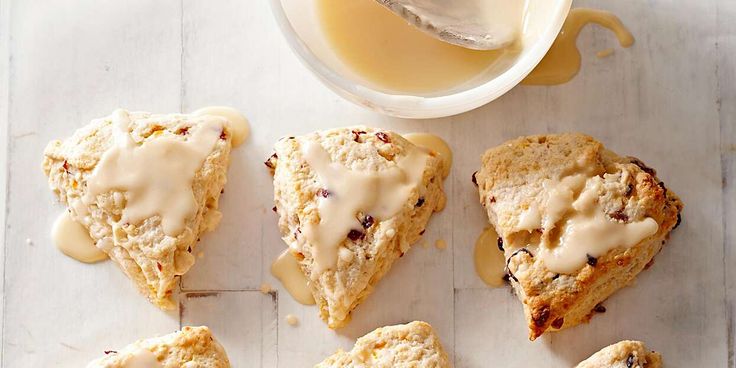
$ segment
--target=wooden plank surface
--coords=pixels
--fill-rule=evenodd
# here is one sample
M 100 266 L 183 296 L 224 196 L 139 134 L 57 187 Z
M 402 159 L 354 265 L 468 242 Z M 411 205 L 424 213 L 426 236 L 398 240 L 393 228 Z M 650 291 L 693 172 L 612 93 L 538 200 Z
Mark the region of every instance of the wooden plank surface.
M 735 367 L 734 354 L 736 195 L 736 3 L 728 0 L 689 1 L 579 0 L 576 5 L 614 10 L 637 37 L 635 46 L 598 60 L 594 52 L 617 45 L 613 36 L 602 28 L 586 27 L 577 43 L 584 52 L 583 71 L 571 83 L 553 87 L 517 87 L 499 100 L 474 111 L 445 119 L 411 121 L 380 116 L 339 99 L 306 70 L 289 50 L 272 19 L 267 1 L 106 1 L 78 0 L 71 2 L 0 0 L 0 179 L 6 190 L 0 191 L 4 214 L 2 265 L 2 367 L 82 366 L 101 352 L 146 336 L 167 333 L 184 324 L 209 324 L 226 347 L 235 367 L 308 367 L 376 327 L 422 318 L 435 326 L 457 367 L 567 367 L 603 346 L 625 338 L 643 339 L 663 354 L 668 367 Z M 475 276 L 472 263 L 473 244 L 486 222 L 469 177 L 478 167 L 482 151 L 518 135 L 576 130 L 594 135 L 615 151 L 644 159 L 685 203 L 684 220 L 649 272 L 605 303 L 609 310 L 586 325 L 527 342 L 520 305 L 507 289 L 489 289 Z M 113 264 L 82 265 L 63 256 L 50 244 L 49 227 L 62 208 L 54 201 L 39 167 L 44 146 L 51 139 L 65 137 L 94 117 L 104 116 L 117 107 L 160 112 L 189 111 L 211 104 L 236 106 L 250 118 L 253 135 L 233 153 L 228 182 L 221 203 L 224 218 L 218 230 L 202 238 L 204 255 L 181 281 L 180 310 L 164 314 L 147 303 Z M 448 242 L 448 249 L 417 246 L 400 260 L 343 330 L 331 332 L 317 316 L 317 309 L 296 304 L 269 273 L 270 262 L 283 248 L 272 212 L 272 180 L 262 165 L 278 137 L 332 127 L 365 123 L 402 132 L 427 131 L 443 136 L 455 150 L 455 164 L 446 184 L 448 208 L 434 217 L 424 237 L 432 245 L 438 238 Z M 283 319 L 289 313 L 299 317 L 299 325 L 290 327 Z M 278 288 L 270 295 L 257 291 L 263 282 Z

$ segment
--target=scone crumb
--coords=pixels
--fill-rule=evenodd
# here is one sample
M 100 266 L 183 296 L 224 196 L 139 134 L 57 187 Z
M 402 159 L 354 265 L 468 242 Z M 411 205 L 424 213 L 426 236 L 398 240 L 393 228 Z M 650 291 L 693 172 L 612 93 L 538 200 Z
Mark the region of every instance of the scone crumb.
M 267 294 L 273 290 L 271 285 L 267 283 L 262 283 L 260 287 L 260 289 L 261 293 L 266 294 Z
M 447 248 L 447 244 L 445 240 L 441 239 L 440 239 L 435 242 L 435 244 L 436 248 L 442 250 L 443 250 Z

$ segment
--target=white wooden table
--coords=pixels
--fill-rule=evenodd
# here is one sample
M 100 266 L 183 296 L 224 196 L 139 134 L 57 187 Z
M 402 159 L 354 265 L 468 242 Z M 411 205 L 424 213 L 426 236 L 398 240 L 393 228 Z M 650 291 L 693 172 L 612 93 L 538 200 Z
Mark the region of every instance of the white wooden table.
M 570 83 L 554 87 L 518 87 L 500 99 L 473 112 L 445 119 L 410 121 L 379 116 L 344 101 L 321 85 L 295 58 L 278 32 L 266 0 L 186 0 L 66 1 L 0 0 L 0 178 L 7 189 L 2 191 L 2 297 L 2 367 L 80 367 L 107 349 L 119 347 L 138 338 L 170 332 L 185 324 L 209 324 L 224 345 L 235 367 L 310 367 L 339 347 L 350 348 L 354 339 L 379 326 L 422 318 L 435 326 L 457 367 L 570 367 L 599 348 L 622 339 L 641 339 L 663 354 L 668 367 L 734 367 L 736 261 L 736 2 L 732 0 L 579 0 L 576 5 L 614 10 L 637 37 L 636 45 L 604 59 L 595 59 L 595 51 L 617 46 L 613 34 L 590 26 L 578 40 L 585 55 L 582 73 Z M 650 270 L 605 303 L 609 311 L 576 328 L 528 342 L 519 303 L 506 288 L 488 289 L 474 274 L 471 257 L 474 241 L 486 222 L 470 179 L 484 149 L 520 135 L 562 131 L 581 131 L 596 136 L 617 152 L 635 155 L 652 165 L 686 204 L 682 224 Z M 164 314 L 144 300 L 112 262 L 86 266 L 64 256 L 50 244 L 50 224 L 63 209 L 53 199 L 40 168 L 43 148 L 50 139 L 69 136 L 74 129 L 119 107 L 160 112 L 190 111 L 212 103 L 240 108 L 252 121 L 253 135 L 234 152 L 227 187 L 221 201 L 224 218 L 218 230 L 203 239 L 205 255 L 181 281 L 180 310 Z M 455 166 L 446 183 L 449 207 L 433 219 L 425 236 L 428 241 L 447 240 L 447 250 L 417 247 L 399 261 L 370 298 L 356 310 L 349 327 L 333 333 L 320 321 L 315 308 L 299 305 L 281 289 L 269 296 L 257 291 L 262 282 L 278 285 L 269 272 L 270 262 L 283 248 L 272 213 L 271 179 L 262 163 L 278 137 L 360 122 L 404 132 L 429 131 L 444 137 L 455 149 Z M 293 328 L 283 321 L 289 312 L 299 317 L 300 325 Z

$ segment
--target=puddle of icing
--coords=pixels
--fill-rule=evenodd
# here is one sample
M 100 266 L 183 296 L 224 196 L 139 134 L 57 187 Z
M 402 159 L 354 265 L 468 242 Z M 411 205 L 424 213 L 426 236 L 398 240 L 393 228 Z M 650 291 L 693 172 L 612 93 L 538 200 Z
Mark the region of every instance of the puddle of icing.
M 590 23 L 598 24 L 614 32 L 621 46 L 627 48 L 634 44 L 634 37 L 623 24 L 620 19 L 610 12 L 584 8 L 577 8 L 571 10 L 557 38 L 548 52 L 537 66 L 521 83 L 527 85 L 556 85 L 568 82 L 579 72 L 581 65 L 581 55 L 576 43 L 578 35 L 584 26 Z
M 192 183 L 196 172 L 211 152 L 212 148 L 222 132 L 223 122 L 220 118 L 205 119 L 189 134 L 187 140 L 181 140 L 171 137 L 163 137 L 147 141 L 139 145 L 134 142 L 129 132 L 131 120 L 127 112 L 123 110 L 117 110 L 112 114 L 114 145 L 104 153 L 88 180 L 88 191 L 82 200 L 87 204 L 94 203 L 97 195 L 113 190 L 124 192 L 127 203 L 120 223 L 138 224 L 143 220 L 156 215 L 161 216 L 161 224 L 165 233 L 170 236 L 176 236 L 184 230 L 186 220 L 193 217 L 196 213 L 197 208 L 192 189 Z
M 407 93 L 427 93 L 455 88 L 494 68 L 503 71 L 500 67 L 519 54 L 518 41 L 505 49 L 485 51 L 472 50 L 441 41 L 423 32 L 373 0 L 318 0 L 316 4 L 323 31 L 330 45 L 337 55 L 346 65 L 360 76 L 379 87 L 390 92 Z M 509 14 L 517 14 L 520 26 L 523 18 L 524 1 L 503 2 L 515 5 Z
M 363 226 L 355 215 L 359 213 L 369 214 L 375 221 L 389 218 L 402 209 L 414 189 L 420 184 L 425 167 L 428 154 L 424 149 L 410 148 L 405 156 L 397 161 L 395 166 L 379 171 L 355 171 L 331 160 L 329 153 L 318 143 L 305 142 L 302 147 L 302 153 L 306 161 L 316 173 L 321 184 L 324 188 L 324 195 L 319 196 L 318 203 L 320 222 L 303 224 L 303 233 L 314 247 L 314 276 L 336 266 L 340 244 L 354 233 L 358 237 L 362 234 Z M 395 230 L 385 232 L 390 237 L 395 236 Z
M 250 131 L 249 122 L 240 111 L 231 107 L 223 106 L 209 106 L 197 110 L 192 113 L 192 115 L 200 116 L 207 115 L 223 117 L 227 120 L 232 136 L 232 145 L 236 147 L 242 144 L 249 135 Z
M 439 154 L 444 162 L 443 178 L 446 178 L 449 174 L 452 164 L 453 158 L 453 154 L 451 149 L 447 143 L 443 139 L 436 135 L 428 133 L 409 133 L 403 135 L 405 139 L 418 146 L 426 148 Z
M 73 220 L 70 214 L 65 210 L 57 219 L 52 228 L 52 239 L 58 249 L 66 255 L 81 262 L 88 263 L 93 263 L 108 259 L 107 255 L 96 247 L 95 243 L 84 226 Z
M 488 286 L 495 287 L 500 287 L 504 285 L 505 269 L 505 257 L 503 252 L 499 249 L 498 242 L 498 235 L 493 227 L 489 226 L 482 232 L 476 241 L 474 253 L 474 262 L 476 273 Z
M 278 279 L 293 298 L 298 302 L 304 305 L 314 305 L 315 301 L 311 292 L 308 286 L 308 282 L 306 277 L 302 272 L 296 259 L 292 254 L 289 249 L 284 250 L 272 264 L 271 269 L 272 275 Z
M 285 318 L 286 322 L 291 326 L 296 326 L 299 322 L 298 317 L 292 314 L 289 314 L 285 316 Z

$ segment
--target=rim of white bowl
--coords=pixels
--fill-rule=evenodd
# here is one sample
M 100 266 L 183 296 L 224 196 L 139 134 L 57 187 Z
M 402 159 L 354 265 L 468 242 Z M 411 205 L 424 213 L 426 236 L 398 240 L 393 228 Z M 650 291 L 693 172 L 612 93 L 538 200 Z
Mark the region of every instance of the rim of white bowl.
M 526 55 L 517 59 L 511 67 L 499 75 L 475 87 L 440 96 L 423 96 L 392 94 L 379 91 L 342 76 L 324 63 L 309 48 L 294 29 L 285 12 L 280 0 L 270 0 L 272 12 L 281 31 L 292 51 L 296 53 L 300 61 L 328 87 L 343 98 L 368 109 L 394 117 L 420 119 L 446 117 L 469 111 L 484 105 L 500 97 L 517 85 L 531 72 L 542 59 L 549 49 L 559 33 L 572 5 L 572 0 L 560 0 L 559 5 L 554 14 L 554 21 L 544 29 L 540 38 Z

